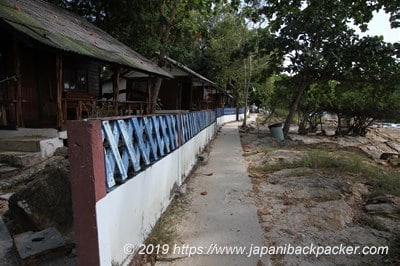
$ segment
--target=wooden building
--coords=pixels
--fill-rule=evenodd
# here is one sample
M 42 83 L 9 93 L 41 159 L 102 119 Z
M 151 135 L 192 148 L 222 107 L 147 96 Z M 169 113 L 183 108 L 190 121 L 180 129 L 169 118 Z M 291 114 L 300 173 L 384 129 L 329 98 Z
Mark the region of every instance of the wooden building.
M 163 70 L 169 73 L 175 79 L 163 79 L 159 94 L 159 109 L 164 110 L 189 110 L 189 111 L 220 108 L 224 107 L 227 96 L 227 94 L 220 90 L 216 84 L 210 80 L 181 63 L 169 57 L 165 57 L 167 63 Z M 144 100 L 148 95 L 149 86 L 152 81 L 149 76 L 135 71 L 132 71 L 122 76 L 126 77 L 126 99 L 131 100 Z
M 61 128 L 67 119 L 78 119 L 88 116 L 102 115 L 99 113 L 117 114 L 120 106 L 125 105 L 125 110 L 133 110 L 138 102 L 128 102 L 118 103 L 117 99 L 106 102 L 98 102 L 102 94 L 100 83 L 101 71 L 107 68 L 112 70 L 114 83 L 114 95 L 118 95 L 120 71 L 124 68 L 152 75 L 167 77 L 172 77 L 149 60 L 143 57 L 84 19 L 63 9 L 40 0 L 0 0 L 0 128 L 11 128 L 24 127 L 39 128 L 50 127 Z

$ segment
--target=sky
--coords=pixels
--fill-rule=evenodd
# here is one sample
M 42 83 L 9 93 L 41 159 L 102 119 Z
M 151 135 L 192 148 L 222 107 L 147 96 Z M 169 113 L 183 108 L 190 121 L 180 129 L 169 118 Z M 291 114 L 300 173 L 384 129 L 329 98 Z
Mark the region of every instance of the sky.
M 374 16 L 370 23 L 368 25 L 368 29 L 369 29 L 366 33 L 362 33 L 358 30 L 356 28 L 356 31 L 361 35 L 359 36 L 374 35 L 381 35 L 384 37 L 384 41 L 387 42 L 400 42 L 400 28 L 395 29 L 391 29 L 389 21 L 389 14 L 387 14 L 383 11 L 379 11 L 381 12 L 375 12 Z

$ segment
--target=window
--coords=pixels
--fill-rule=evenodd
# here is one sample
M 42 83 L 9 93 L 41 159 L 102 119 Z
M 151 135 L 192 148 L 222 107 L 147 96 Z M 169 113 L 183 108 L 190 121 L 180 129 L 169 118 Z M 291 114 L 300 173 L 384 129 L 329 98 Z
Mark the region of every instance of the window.
M 127 91 L 128 100 L 135 101 L 146 101 L 147 97 L 147 89 L 148 85 L 147 80 L 134 80 L 131 84 L 131 86 Z
M 64 68 L 63 75 L 64 92 L 65 91 L 73 91 L 71 90 L 86 92 L 88 91 L 88 73 L 87 69 L 78 69 Z

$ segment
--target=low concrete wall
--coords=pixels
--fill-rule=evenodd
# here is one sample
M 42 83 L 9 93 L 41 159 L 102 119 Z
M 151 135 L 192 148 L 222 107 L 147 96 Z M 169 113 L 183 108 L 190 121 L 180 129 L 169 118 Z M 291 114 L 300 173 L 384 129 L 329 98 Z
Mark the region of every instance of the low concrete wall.
M 167 208 L 174 196 L 174 188 L 181 185 L 184 179 L 190 172 L 193 168 L 197 160 L 197 156 L 207 145 L 214 135 L 216 123 L 214 123 L 202 131 L 184 145 L 114 190 L 110 192 L 103 198 L 96 203 L 96 209 L 100 256 L 100 265 L 109 265 L 114 262 L 120 265 L 127 265 L 136 250 L 148 235 L 160 216 Z M 125 249 L 135 247 L 130 255 Z
M 218 127 L 221 126 L 226 123 L 231 122 L 236 120 L 236 114 L 234 115 L 225 115 L 217 118 L 217 125 Z M 242 119 L 244 119 L 244 114 L 239 114 L 239 120 Z
M 221 116 L 182 145 L 121 184 L 113 187 L 107 193 L 103 139 L 101 128 L 101 121 L 94 120 L 85 122 L 79 121 L 70 121 L 68 125 L 69 147 L 71 166 L 71 180 L 73 203 L 75 235 L 79 265 L 128 265 L 139 247 L 148 236 L 152 228 L 174 197 L 174 190 L 182 184 L 197 162 L 197 156 L 206 146 L 214 136 L 218 126 L 236 120 L 236 115 Z

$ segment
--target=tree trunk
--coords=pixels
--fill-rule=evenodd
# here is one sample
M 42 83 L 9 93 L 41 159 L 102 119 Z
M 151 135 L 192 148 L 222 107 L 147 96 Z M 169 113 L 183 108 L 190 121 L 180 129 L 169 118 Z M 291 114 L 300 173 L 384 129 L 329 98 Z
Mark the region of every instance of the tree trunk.
M 57 54 L 56 59 L 56 78 L 57 98 L 57 124 L 58 128 L 61 128 L 66 121 L 67 119 L 67 115 L 64 111 L 62 102 L 63 82 L 62 84 L 63 69 L 63 65 L 62 60 L 63 58 L 61 54 Z
M 154 114 L 156 110 L 158 98 L 158 96 L 162 82 L 163 79 L 160 77 L 156 77 L 153 85 L 153 89 L 151 95 L 151 113 Z
M 289 113 L 287 117 L 286 118 L 283 130 L 284 136 L 286 138 L 289 132 L 290 126 L 290 125 L 292 122 L 295 114 L 298 108 L 298 106 L 300 102 L 305 90 L 308 86 L 309 83 L 307 82 L 302 82 L 296 96 L 295 97 L 291 105 Z
M 118 66 L 114 68 L 113 79 L 113 91 L 114 109 L 114 114 L 115 116 L 120 115 L 119 112 L 119 104 L 118 100 L 119 96 L 120 86 L 119 79 L 120 81 L 120 74 L 121 68 Z
M 159 1 L 159 19 L 160 27 L 159 31 L 160 41 L 161 46 L 158 61 L 158 66 L 161 67 L 165 66 L 165 58 L 168 54 L 167 47 L 170 41 L 171 28 L 175 21 L 177 14 L 178 8 L 181 0 L 175 0 L 169 3 L 171 6 L 167 15 L 164 7 L 165 1 Z M 151 95 L 151 113 L 155 113 L 158 99 L 158 95 L 161 87 L 162 79 L 161 77 L 156 77 Z

